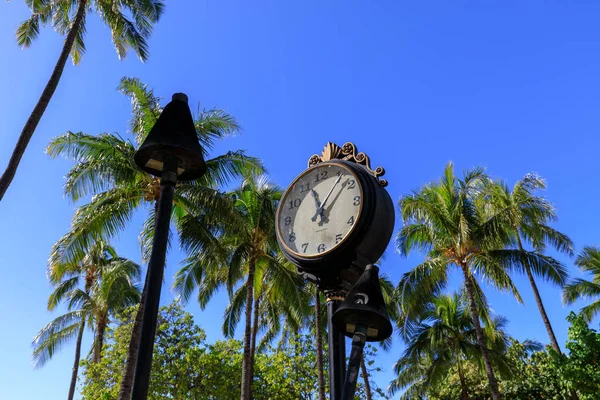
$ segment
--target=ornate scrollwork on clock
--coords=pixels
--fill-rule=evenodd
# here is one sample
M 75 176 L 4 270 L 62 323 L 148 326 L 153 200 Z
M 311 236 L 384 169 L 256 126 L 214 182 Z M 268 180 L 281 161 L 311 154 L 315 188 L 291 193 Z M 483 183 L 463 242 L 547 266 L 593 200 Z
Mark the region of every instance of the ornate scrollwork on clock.
M 365 167 L 371 175 L 375 177 L 382 188 L 388 185 L 388 181 L 384 179 L 379 178 L 385 174 L 384 168 L 380 166 L 373 170 L 371 167 L 369 157 L 363 152 L 357 152 L 356 146 L 351 142 L 347 142 L 341 147 L 334 143 L 328 142 L 325 146 L 321 154 L 322 155 L 315 154 L 310 157 L 308 163 L 308 167 L 314 166 L 320 163 L 336 159 L 345 160 L 359 164 Z

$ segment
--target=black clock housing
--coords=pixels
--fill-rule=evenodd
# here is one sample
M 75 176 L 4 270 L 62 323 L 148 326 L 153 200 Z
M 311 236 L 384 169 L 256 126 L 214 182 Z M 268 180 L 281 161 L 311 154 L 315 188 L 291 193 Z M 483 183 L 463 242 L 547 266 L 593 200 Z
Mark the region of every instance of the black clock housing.
M 363 208 L 357 220 L 356 225 L 347 238 L 330 252 L 321 256 L 306 258 L 288 251 L 283 244 L 277 229 L 277 239 L 284 256 L 296 266 L 299 273 L 309 280 L 316 282 L 323 289 L 333 289 L 343 286 L 353 285 L 361 275 L 367 265 L 375 263 L 383 254 L 391 238 L 393 232 L 395 217 L 393 203 L 387 191 L 381 186 L 376 178 L 363 166 L 352 162 L 341 160 L 331 160 L 310 168 L 315 168 L 324 164 L 341 164 L 355 172 L 363 191 Z M 279 219 L 280 210 L 276 213 Z

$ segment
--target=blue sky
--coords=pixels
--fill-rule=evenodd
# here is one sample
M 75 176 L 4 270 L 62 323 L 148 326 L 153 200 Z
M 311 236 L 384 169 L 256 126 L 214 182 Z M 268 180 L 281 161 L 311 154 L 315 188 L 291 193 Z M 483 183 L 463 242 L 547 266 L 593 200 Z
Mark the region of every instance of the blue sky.
M 215 155 L 231 149 L 244 149 L 250 154 L 262 158 L 274 181 L 285 187 L 306 165 L 307 159 L 330 141 L 340 144 L 351 140 L 387 171 L 388 189 L 394 200 L 441 175 L 444 165 L 452 159 L 459 170 L 481 165 L 493 176 L 511 183 L 534 170 L 548 180 L 547 197 L 556 204 L 560 220 L 555 227 L 571 235 L 579 251 L 584 245 L 599 244 L 598 167 L 600 88 L 600 4 L 590 1 L 435 1 L 425 2 L 365 1 L 330 2 L 170 0 L 150 42 L 151 59 L 144 65 L 133 56 L 119 62 L 112 47 L 109 32 L 94 15 L 88 21 L 87 52 L 80 66 L 67 65 L 60 85 L 29 146 L 14 183 L 0 205 L 0 322 L 0 399 L 60 399 L 67 394 L 74 347 L 66 347 L 43 369 L 34 371 L 30 362 L 30 341 L 37 331 L 54 317 L 44 309 L 50 288 L 45 278 L 45 265 L 51 246 L 67 230 L 75 206 L 62 197 L 63 177 L 71 166 L 66 160 L 51 160 L 42 152 L 50 138 L 70 130 L 91 133 L 118 132 L 126 136 L 130 109 L 129 101 L 115 90 L 122 75 L 139 77 L 167 99 L 176 90 L 189 94 L 191 104 L 225 108 L 241 122 L 243 135 L 219 143 Z M 0 107 L 1 113 L 0 164 L 3 169 L 17 137 L 50 74 L 63 40 L 50 29 L 44 29 L 31 49 L 20 50 L 14 41 L 14 31 L 29 12 L 22 1 L 0 2 Z M 526 304 L 520 306 L 512 298 L 487 288 L 493 310 L 509 319 L 508 331 L 518 339 L 532 338 L 549 342 L 525 278 L 518 275 L 515 279 Z M 566 316 L 572 308 L 561 306 L 559 289 L 543 284 L 539 287 L 561 346 L 567 338 Z M 193 301 L 187 306 L 212 341 L 220 337 L 220 319 L 227 300 L 222 294 L 202 313 Z M 138 216 L 114 243 L 121 255 L 140 261 L 137 237 L 142 220 Z M 381 270 L 395 280 L 423 258 L 418 253 L 402 260 L 390 246 Z M 392 377 L 392 365 L 403 349 L 399 342 L 390 353 L 380 355 L 385 372 L 374 378 L 384 388 Z M 172 298 L 168 289 L 182 255 L 175 249 L 169 254 L 163 304 Z M 577 276 L 570 259 L 560 257 Z

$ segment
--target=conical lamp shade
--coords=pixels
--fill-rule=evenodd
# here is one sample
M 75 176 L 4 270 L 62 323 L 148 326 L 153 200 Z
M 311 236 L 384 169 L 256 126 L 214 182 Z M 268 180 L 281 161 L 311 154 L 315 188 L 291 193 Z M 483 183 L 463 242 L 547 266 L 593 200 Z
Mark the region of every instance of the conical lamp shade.
M 358 325 L 363 325 L 366 329 L 366 341 L 379 341 L 384 340 L 391 336 L 393 329 L 387 312 L 385 303 L 379 282 L 378 267 L 373 265 L 368 265 L 362 275 L 353 287 L 332 317 L 332 321 L 335 326 L 348 337 L 352 337 Z
M 173 99 L 164 109 L 145 140 L 134 156 L 135 163 L 143 170 L 155 176 L 162 176 L 164 161 L 170 157 L 175 157 L 178 161 L 177 174 L 179 180 L 191 180 L 199 178 L 205 172 L 206 168 L 191 112 L 187 102 L 187 96 L 179 93 L 173 95 Z

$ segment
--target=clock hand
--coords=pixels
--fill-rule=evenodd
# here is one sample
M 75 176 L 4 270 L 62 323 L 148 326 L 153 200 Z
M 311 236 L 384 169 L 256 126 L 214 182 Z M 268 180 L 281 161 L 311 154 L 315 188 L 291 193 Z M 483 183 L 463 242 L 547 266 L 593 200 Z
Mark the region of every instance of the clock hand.
M 315 215 L 312 219 L 312 221 L 315 221 L 317 216 L 320 214 L 322 217 L 322 210 L 320 213 L 319 211 L 321 207 L 321 204 L 318 198 L 318 193 L 312 189 L 311 188 L 311 193 L 313 198 L 314 198 L 316 205 L 316 210 L 317 210 Z
M 327 207 L 323 206 L 322 215 L 323 215 L 329 212 L 337 200 L 340 196 L 344 188 L 345 188 L 348 183 L 350 179 L 347 180 L 341 183 L 341 188 L 342 190 L 338 191 L 335 196 L 332 197 Z
M 318 215 L 321 214 L 327 201 L 332 193 L 334 189 L 342 178 L 341 174 L 334 183 L 332 187 L 321 204 L 316 213 L 312 218 L 312 221 L 316 221 Z
M 317 209 L 318 210 L 321 206 L 320 202 L 318 198 L 318 193 L 312 189 L 311 188 L 311 193 L 315 201 Z

